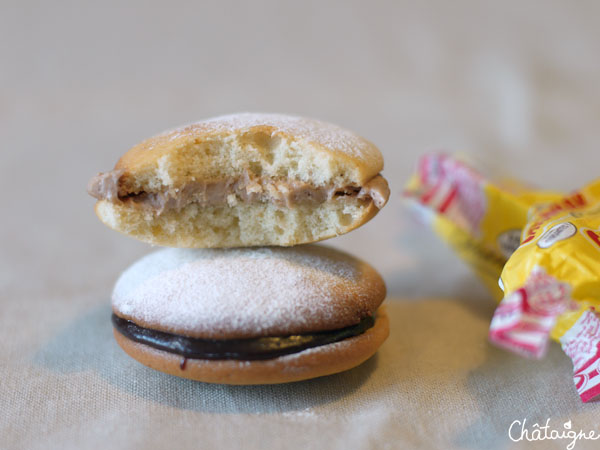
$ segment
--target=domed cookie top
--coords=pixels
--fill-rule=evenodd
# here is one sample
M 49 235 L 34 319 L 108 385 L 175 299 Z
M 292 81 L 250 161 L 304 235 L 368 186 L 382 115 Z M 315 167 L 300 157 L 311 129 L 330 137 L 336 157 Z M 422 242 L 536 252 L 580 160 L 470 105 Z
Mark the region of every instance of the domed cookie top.
M 201 248 L 270 245 L 288 246 L 321 240 L 348 232 L 369 220 L 384 206 L 389 196 L 388 182 L 378 173 L 383 167 L 383 157 L 373 144 L 353 133 L 336 126 L 311 119 L 271 114 L 239 114 L 215 118 L 168 132 L 147 140 L 134 147 L 121 158 L 113 171 L 93 177 L 88 188 L 90 194 L 99 199 L 95 209 L 99 218 L 110 227 L 141 240 L 160 245 Z
M 190 337 L 224 339 L 287 335 L 332 330 L 357 324 L 364 318 L 373 314 L 385 297 L 385 285 L 379 274 L 368 264 L 339 251 L 325 247 L 310 245 L 292 248 L 280 248 L 205 250 L 164 249 L 147 255 L 124 272 L 116 284 L 113 294 L 113 311 L 117 316 L 129 320 L 142 327 Z

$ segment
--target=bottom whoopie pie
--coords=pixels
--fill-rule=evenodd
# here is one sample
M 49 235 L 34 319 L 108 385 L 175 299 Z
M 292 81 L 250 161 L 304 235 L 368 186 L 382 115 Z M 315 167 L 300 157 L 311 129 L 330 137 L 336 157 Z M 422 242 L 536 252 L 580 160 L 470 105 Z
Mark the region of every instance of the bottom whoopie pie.
M 389 334 L 389 323 L 384 310 L 379 307 L 386 295 L 385 285 L 380 275 L 368 264 L 340 251 L 316 244 L 289 248 L 189 249 L 163 249 L 145 256 L 125 271 L 116 283 L 112 298 L 114 334 L 118 343 L 130 356 L 151 368 L 177 376 L 205 382 L 229 384 L 261 384 L 291 382 L 337 373 L 357 366 L 373 355 Z

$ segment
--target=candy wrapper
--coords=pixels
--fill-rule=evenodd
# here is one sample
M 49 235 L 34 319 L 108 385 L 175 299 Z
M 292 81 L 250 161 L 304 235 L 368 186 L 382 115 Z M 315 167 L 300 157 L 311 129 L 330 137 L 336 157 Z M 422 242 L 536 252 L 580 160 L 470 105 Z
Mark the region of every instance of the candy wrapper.
M 523 230 L 521 244 L 508 260 L 502 272 L 501 279 L 505 295 L 494 315 L 490 329 L 490 339 L 496 344 L 518 353 L 538 358 L 544 355 L 549 336 L 560 342 L 564 351 L 573 360 L 575 385 L 583 401 L 588 401 L 600 394 L 600 320 L 596 313 L 600 308 L 600 179 L 578 191 L 550 204 L 534 207 L 529 221 Z
M 600 393 L 600 320 L 595 312 L 600 309 L 600 181 L 591 184 L 580 191 L 568 196 L 559 193 L 534 190 L 514 180 L 491 181 L 460 160 L 445 155 L 431 154 L 422 158 L 405 194 L 425 215 L 438 235 L 452 247 L 474 270 L 500 302 L 491 322 L 489 337 L 494 344 L 524 356 L 540 359 L 545 354 L 550 336 L 560 342 L 564 351 L 573 360 L 575 385 L 583 401 L 589 401 Z
M 526 224 L 530 208 L 535 204 L 552 202 L 560 198 L 560 194 L 534 190 L 515 180 L 507 179 L 493 181 L 488 179 L 460 159 L 441 154 L 428 154 L 420 159 L 416 172 L 407 185 L 404 195 L 425 220 L 430 223 L 435 232 L 457 252 L 461 258 L 465 260 L 485 284 L 497 300 L 502 299 L 504 295 L 498 284 L 499 277 L 508 258 L 519 245 L 522 229 Z

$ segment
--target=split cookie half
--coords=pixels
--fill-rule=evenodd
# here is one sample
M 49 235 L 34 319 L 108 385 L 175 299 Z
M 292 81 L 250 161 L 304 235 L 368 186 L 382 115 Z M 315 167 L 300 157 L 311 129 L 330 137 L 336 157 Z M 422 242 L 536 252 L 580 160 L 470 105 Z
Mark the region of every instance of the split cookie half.
M 288 246 L 318 241 L 349 232 L 373 218 L 388 200 L 389 192 L 387 182 L 379 173 L 383 168 L 383 159 L 379 151 L 372 143 L 345 129 L 315 120 L 282 115 L 245 113 L 214 118 L 174 130 L 146 140 L 125 153 L 112 171 L 96 175 L 89 183 L 88 192 L 98 199 L 95 210 L 100 220 L 111 228 L 148 243 L 172 247 L 207 248 L 271 245 Z

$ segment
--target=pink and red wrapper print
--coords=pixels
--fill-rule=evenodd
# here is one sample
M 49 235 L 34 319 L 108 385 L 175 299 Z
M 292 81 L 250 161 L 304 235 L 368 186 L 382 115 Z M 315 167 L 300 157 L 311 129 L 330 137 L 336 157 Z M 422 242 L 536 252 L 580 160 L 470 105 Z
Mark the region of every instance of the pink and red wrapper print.
M 490 325 L 489 340 L 497 346 L 527 357 L 539 359 L 545 355 L 549 341 L 550 333 L 555 326 L 557 317 L 569 309 L 577 311 L 577 305 L 571 300 L 569 284 L 559 282 L 552 277 L 546 274 L 542 268 L 536 267 L 532 272 L 527 282 L 524 286 L 502 299 L 494 314 Z
M 420 160 L 417 170 L 417 174 L 421 186 L 418 199 L 419 203 L 450 219 L 460 227 L 472 233 L 477 234 L 486 209 L 485 198 L 482 187 L 485 181 L 479 174 L 460 161 L 443 155 L 426 155 Z
M 561 344 L 564 351 L 572 360 L 574 368 L 574 381 L 577 391 L 583 402 L 587 402 L 600 395 L 600 320 L 594 310 L 590 309 L 584 312 L 577 321 L 560 339 Z

